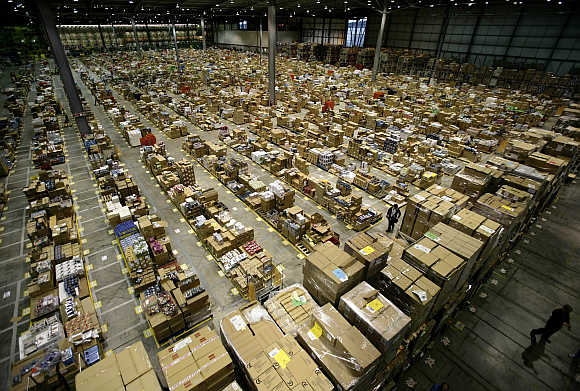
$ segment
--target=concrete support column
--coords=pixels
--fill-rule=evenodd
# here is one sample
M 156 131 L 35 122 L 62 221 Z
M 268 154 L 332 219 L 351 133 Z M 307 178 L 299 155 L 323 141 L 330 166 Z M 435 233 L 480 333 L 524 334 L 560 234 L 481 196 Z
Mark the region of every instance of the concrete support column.
M 260 66 L 262 63 L 262 56 L 263 52 L 262 43 L 262 20 L 260 15 L 259 28 L 259 60 Z
M 387 10 L 385 6 L 382 13 L 381 23 L 376 45 L 374 61 L 373 65 L 372 78 L 372 82 L 376 82 L 376 75 L 378 71 L 380 63 L 380 51 L 382 46 L 383 36 L 386 22 L 387 14 Z
M 103 34 L 102 28 L 100 24 L 98 24 L 98 29 L 102 43 L 104 51 L 108 50 L 107 49 L 107 46 L 106 46 Z
M 206 47 L 206 41 L 205 26 L 205 22 L 204 18 L 201 18 L 201 22 L 202 38 L 202 48 L 205 53 Z
M 276 103 L 275 89 L 276 79 L 276 72 L 275 68 L 276 54 L 276 31 L 277 27 L 276 22 L 276 7 L 273 5 L 268 5 L 268 35 L 269 39 L 268 46 L 268 67 L 269 81 L 268 85 L 269 95 L 269 102 L 270 106 L 274 106 Z
M 138 51 L 142 51 L 140 43 L 138 39 L 135 22 L 133 17 L 132 21 L 131 19 L 133 29 L 134 37 L 136 42 L 137 48 L 140 50 Z
M 39 10 L 39 15 L 44 29 L 52 50 L 69 104 L 71 111 L 81 133 L 86 134 L 90 133 L 90 128 L 79 96 L 76 87 L 72 73 L 59 35 L 57 31 L 53 12 L 44 0 L 36 0 L 36 4 Z
M 149 46 L 150 49 L 153 47 L 149 28 L 147 23 L 145 22 L 146 33 L 147 35 Z
M 115 45 L 118 50 L 119 46 L 115 30 L 114 24 L 111 24 L 112 28 L 113 36 L 115 41 Z
M 179 55 L 176 39 L 176 34 L 175 25 L 173 22 L 172 27 L 172 35 L 175 52 L 176 59 L 178 71 L 179 73 L 183 72 L 181 70 Z

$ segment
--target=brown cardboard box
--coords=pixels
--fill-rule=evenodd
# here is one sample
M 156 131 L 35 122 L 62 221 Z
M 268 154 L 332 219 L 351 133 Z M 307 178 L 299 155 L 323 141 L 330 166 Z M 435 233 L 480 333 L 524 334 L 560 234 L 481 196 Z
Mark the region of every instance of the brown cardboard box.
M 120 352 L 115 354 L 124 383 L 126 385 L 130 383 L 137 378 L 153 368 L 152 366 L 142 341 L 138 341 L 138 342 L 126 348 Z
M 216 333 L 206 326 L 180 341 L 158 353 L 160 365 L 170 389 L 187 390 L 209 390 L 219 390 L 223 384 L 227 384 L 233 380 L 233 364 L 229 355 L 225 350 Z
M 295 336 L 298 328 L 308 321 L 313 310 L 317 309 L 318 306 L 312 297 L 302 285 L 298 284 L 294 284 L 283 289 L 268 299 L 264 305 L 270 315 L 285 334 L 290 334 Z
M 318 362 L 322 366 L 323 370 L 334 382 L 345 390 L 368 390 L 372 388 L 373 382 L 377 380 L 374 376 L 380 353 L 366 338 L 360 331 L 346 321 L 328 302 L 313 314 L 310 322 L 299 329 L 298 338 L 300 342 Z
M 349 322 L 357 327 L 381 352 L 385 361 L 390 362 L 394 357 L 411 321 L 411 319 L 385 297 L 366 282 L 363 281 L 340 298 L 339 311 Z
M 347 241 L 344 246 L 345 253 L 346 252 L 365 265 L 366 273 L 366 278 L 371 278 L 382 269 L 385 267 L 393 244 L 392 240 L 386 236 L 379 234 L 372 235 L 368 233 L 359 233 Z
M 341 295 L 362 280 L 364 273 L 364 265 L 360 262 L 356 260 L 350 255 L 333 244 L 326 242 L 315 247 L 313 253 L 308 256 L 304 266 L 304 285 L 319 304 L 323 304 L 327 302 L 337 303 Z
M 75 378 L 75 385 L 77 390 L 82 391 L 100 391 L 104 390 L 119 391 L 124 391 L 125 389 L 116 358 L 113 356 L 109 356 L 78 373 Z
M 220 391 L 242 391 L 242 389 L 238 384 L 235 380 Z
M 126 386 L 126 391 L 161 391 L 161 387 L 158 380 L 154 370 L 152 369 L 145 373 L 134 380 Z
M 314 362 L 302 349 L 291 335 L 283 336 L 263 307 L 256 303 L 251 303 L 227 315 L 220 323 L 222 337 L 238 363 L 240 367 L 244 368 L 244 374 L 251 389 L 259 391 L 273 391 L 294 389 L 297 385 L 311 382 L 317 384 L 320 391 L 329 391 L 333 389 L 332 384 L 322 375 Z

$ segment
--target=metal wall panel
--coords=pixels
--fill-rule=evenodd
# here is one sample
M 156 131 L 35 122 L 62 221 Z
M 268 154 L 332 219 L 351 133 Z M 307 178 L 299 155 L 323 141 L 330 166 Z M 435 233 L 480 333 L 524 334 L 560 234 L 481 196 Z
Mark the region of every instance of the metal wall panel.
M 480 3 L 470 7 L 451 7 L 449 21 L 442 45 L 442 56 L 464 62 L 490 66 L 499 63 L 509 62 L 510 66 L 543 68 L 547 71 L 563 74 L 575 67 L 580 69 L 580 10 L 571 3 L 560 6 L 554 1 L 545 5 L 514 5 L 510 3 L 484 6 Z M 434 54 L 444 20 L 445 7 L 419 8 L 415 22 L 415 29 L 411 31 L 416 9 L 391 10 L 390 22 L 385 33 L 386 39 L 384 47 L 399 48 L 409 48 Z M 379 15 L 369 15 L 365 46 L 374 46 L 380 19 Z

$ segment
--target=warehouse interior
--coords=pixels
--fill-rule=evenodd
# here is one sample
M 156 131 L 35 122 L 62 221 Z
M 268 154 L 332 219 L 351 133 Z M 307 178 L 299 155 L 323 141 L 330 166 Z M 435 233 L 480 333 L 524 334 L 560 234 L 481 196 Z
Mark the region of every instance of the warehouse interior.
M 580 9 L 574 0 L 285 0 L 277 1 L 215 0 L 7 0 L 1 5 L 0 90 L 0 390 L 343 391 L 416 390 L 421 391 L 580 390 L 580 264 L 580 186 L 577 181 L 580 134 Z

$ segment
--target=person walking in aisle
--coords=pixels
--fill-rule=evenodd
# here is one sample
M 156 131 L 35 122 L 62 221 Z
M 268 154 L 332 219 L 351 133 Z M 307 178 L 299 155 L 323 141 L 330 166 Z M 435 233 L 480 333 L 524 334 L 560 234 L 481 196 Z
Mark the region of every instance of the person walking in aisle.
M 387 232 L 392 232 L 401 214 L 398 204 L 395 203 L 394 205 L 389 208 L 387 212 L 388 226 Z
M 562 328 L 562 326 L 567 326 L 568 329 L 571 330 L 570 321 L 570 314 L 572 311 L 572 307 L 566 303 L 562 308 L 558 308 L 553 311 L 545 326 L 546 327 L 531 330 L 530 334 L 532 341 L 532 343 L 536 344 L 536 335 L 541 333 L 541 342 L 551 342 L 549 339 L 551 336 Z

